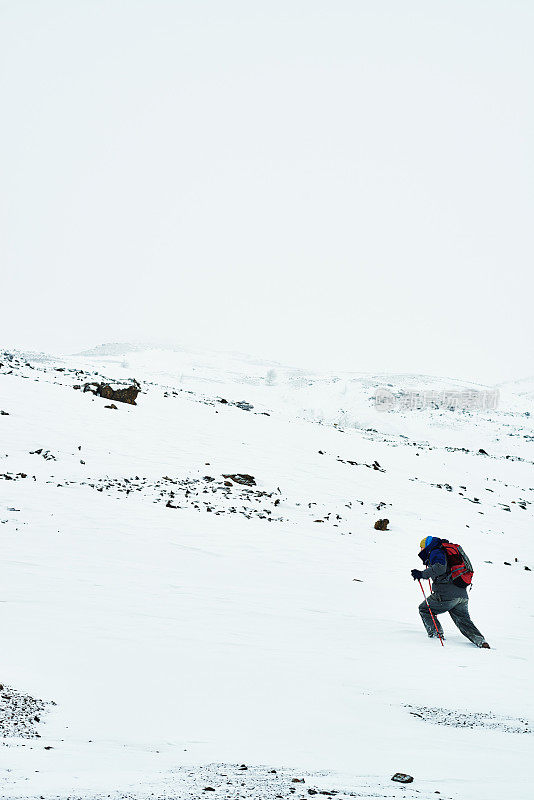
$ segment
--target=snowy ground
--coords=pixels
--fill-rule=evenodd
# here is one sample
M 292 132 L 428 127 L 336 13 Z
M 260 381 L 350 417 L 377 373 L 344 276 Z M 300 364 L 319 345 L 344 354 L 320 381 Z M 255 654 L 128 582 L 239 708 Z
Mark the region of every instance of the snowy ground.
M 531 796 L 532 706 L 533 433 L 531 393 L 504 386 L 498 411 L 377 411 L 371 399 L 376 388 L 461 388 L 457 382 L 409 376 L 321 376 L 226 356 L 120 350 L 64 360 L 0 355 L 0 492 L 0 629 L 2 657 L 0 704 L 0 794 L 7 798 L 186 797 L 310 797 L 314 792 L 363 797 L 525 798 Z M 445 619 L 446 647 L 425 637 L 416 608 L 423 596 L 408 572 L 417 564 L 418 542 L 429 533 L 461 542 L 477 566 L 470 613 L 493 647 L 488 652 L 476 649 Z M 135 406 L 117 405 L 72 388 L 103 376 L 116 382 L 135 376 L 144 386 Z M 248 487 L 222 477 L 236 472 L 253 475 L 257 485 Z M 38 732 L 39 738 L 12 735 L 19 713 L 23 729 Z M 415 776 L 407 787 L 390 781 L 396 771 Z M 390 531 L 374 531 L 373 523 L 386 516 Z M 31 698 L 41 702 L 35 722 Z M 247 411 L 234 404 L 240 400 L 255 406 Z

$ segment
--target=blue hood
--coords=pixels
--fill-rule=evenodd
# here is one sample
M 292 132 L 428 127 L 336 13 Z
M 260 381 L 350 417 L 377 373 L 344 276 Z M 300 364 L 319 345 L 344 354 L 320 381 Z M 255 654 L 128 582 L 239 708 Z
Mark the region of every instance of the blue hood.
M 448 542 L 448 540 L 441 539 L 433 536 L 430 542 L 418 555 L 425 565 L 431 565 L 435 563 L 440 563 L 447 564 L 446 555 L 441 546 L 443 542 Z

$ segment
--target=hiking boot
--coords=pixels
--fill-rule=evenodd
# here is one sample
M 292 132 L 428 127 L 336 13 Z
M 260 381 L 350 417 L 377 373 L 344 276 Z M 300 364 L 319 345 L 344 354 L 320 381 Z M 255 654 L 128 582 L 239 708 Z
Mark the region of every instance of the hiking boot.
M 482 648 L 487 649 L 491 649 L 489 644 L 490 643 L 484 642 L 479 646 Z

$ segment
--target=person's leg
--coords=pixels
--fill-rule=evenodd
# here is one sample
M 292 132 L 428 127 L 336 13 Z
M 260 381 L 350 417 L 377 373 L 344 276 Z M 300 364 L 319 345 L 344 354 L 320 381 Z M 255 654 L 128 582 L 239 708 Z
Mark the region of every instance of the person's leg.
M 437 636 L 436 627 L 437 626 L 440 636 L 444 638 L 443 630 L 440 622 L 438 618 L 439 614 L 449 611 L 452 605 L 451 601 L 441 601 L 433 593 L 427 598 L 428 602 L 423 601 L 419 606 L 419 612 L 426 630 L 429 637 L 432 638 Z M 435 626 L 429 611 L 429 606 L 437 625 Z
M 485 642 L 485 638 L 473 623 L 470 617 L 468 609 L 468 599 L 460 598 L 454 607 L 450 609 L 449 613 L 455 624 L 463 635 L 480 648 Z

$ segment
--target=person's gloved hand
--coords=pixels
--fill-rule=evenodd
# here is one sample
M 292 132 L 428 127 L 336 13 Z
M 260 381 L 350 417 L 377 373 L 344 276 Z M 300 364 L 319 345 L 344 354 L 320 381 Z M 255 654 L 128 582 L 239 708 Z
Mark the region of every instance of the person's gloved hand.
M 411 569 L 411 574 L 414 580 L 419 580 L 423 577 L 423 572 L 417 569 L 413 569 L 412 571 Z

